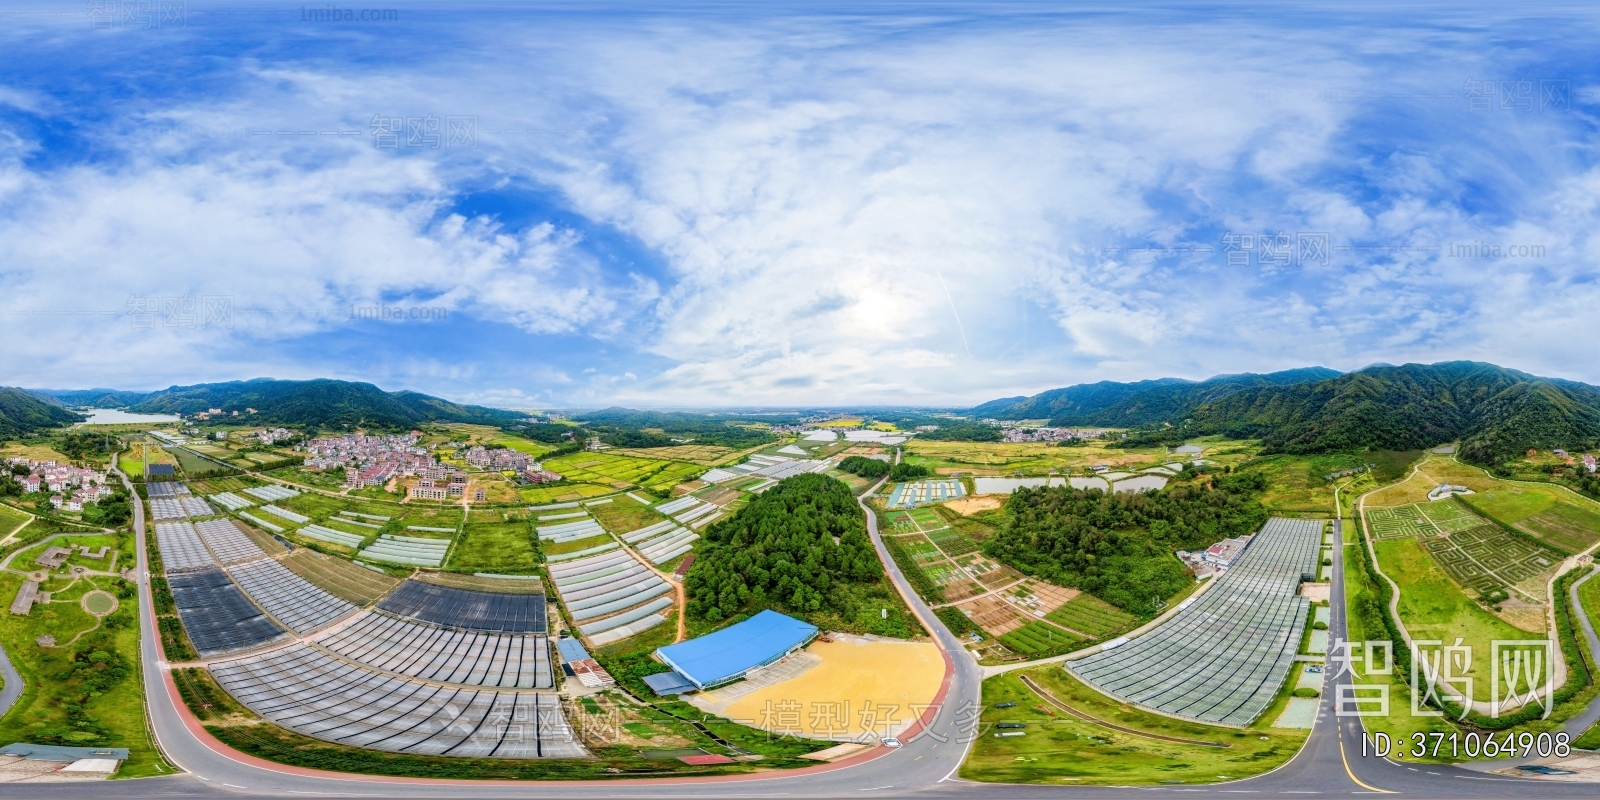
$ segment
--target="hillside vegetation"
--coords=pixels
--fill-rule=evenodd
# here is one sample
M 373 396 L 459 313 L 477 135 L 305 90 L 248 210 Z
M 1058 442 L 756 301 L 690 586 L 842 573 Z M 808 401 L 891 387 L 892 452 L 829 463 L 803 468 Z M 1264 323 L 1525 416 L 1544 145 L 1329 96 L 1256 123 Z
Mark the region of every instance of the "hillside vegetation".
M 85 417 L 65 409 L 58 404 L 49 402 L 19 388 L 0 387 L 0 439 L 28 436 L 45 429 L 60 427 L 82 421 Z
M 1221 434 L 1233 438 L 1260 438 L 1266 453 L 1312 454 L 1364 450 L 1412 451 L 1459 439 L 1463 460 L 1498 467 L 1530 450 L 1590 448 L 1600 441 L 1600 387 L 1537 376 L 1476 361 L 1374 366 L 1357 372 L 1329 377 L 1330 370 L 1312 368 L 1262 375 L 1224 376 L 1195 384 L 1167 379 L 1130 384 L 1101 383 L 1053 390 L 991 412 L 1016 418 L 1052 413 L 1053 425 L 1112 425 L 1136 428 L 1124 442 L 1131 447 L 1173 444 L 1198 435 Z
M 821 474 L 805 474 L 786 479 L 759 495 L 730 518 L 709 527 L 686 579 L 689 618 L 704 624 L 714 624 L 733 617 L 770 608 L 799 616 L 830 630 L 862 630 L 890 635 L 909 635 L 915 628 L 889 584 L 866 531 L 863 513 L 847 484 Z M 884 607 L 891 610 L 886 621 L 879 612 Z
M 295 381 L 264 378 L 255 380 L 173 387 L 154 393 L 130 407 L 130 411 L 144 413 L 192 414 L 219 407 L 226 415 L 236 411 L 250 422 L 337 428 L 364 426 L 407 428 L 430 422 L 456 422 L 499 425 L 518 421 L 527 416 L 517 412 L 460 404 L 412 391 L 386 392 L 369 383 L 322 379 Z M 256 413 L 245 416 L 251 407 Z
M 1010 519 L 984 546 L 985 553 L 1021 571 L 1061 585 L 1084 590 L 1136 614 L 1147 615 L 1157 612 L 1159 604 L 1194 580 L 1172 553 L 1181 549 L 1199 549 L 1225 538 L 1256 532 L 1265 522 L 1268 514 L 1256 498 L 1267 482 L 1260 474 L 1219 477 L 1210 489 L 1203 486 L 1178 486 L 1157 492 L 1112 494 L 1061 487 L 1020 488 L 1005 503 Z

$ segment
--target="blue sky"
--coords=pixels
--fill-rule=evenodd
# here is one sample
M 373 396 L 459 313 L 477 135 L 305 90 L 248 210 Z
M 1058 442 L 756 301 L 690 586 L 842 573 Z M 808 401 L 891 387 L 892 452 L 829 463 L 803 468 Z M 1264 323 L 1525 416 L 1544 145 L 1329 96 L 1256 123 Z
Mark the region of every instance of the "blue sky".
M 987 4 L 430 6 L 390 2 L 305 8 L 396 9 L 396 21 L 309 22 L 296 5 L 157 3 L 154 17 L 75 4 L 0 6 L 0 272 L 3 385 L 141 388 L 261 376 L 353 378 L 499 406 L 964 404 L 1086 381 L 1469 358 L 1600 383 L 1588 333 L 1600 296 L 1596 108 L 1595 14 L 1587 9 L 1322 7 Z

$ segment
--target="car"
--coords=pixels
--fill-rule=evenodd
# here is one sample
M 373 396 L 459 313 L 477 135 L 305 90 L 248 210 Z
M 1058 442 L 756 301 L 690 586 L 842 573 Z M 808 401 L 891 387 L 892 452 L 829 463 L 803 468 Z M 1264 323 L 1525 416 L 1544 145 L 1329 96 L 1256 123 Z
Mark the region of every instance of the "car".
M 881 744 L 886 747 L 893 748 L 899 748 L 903 746 L 901 741 L 895 737 L 885 737 L 881 740 Z
M 1011 708 L 1017 706 L 1017 702 L 1005 702 L 994 705 L 994 708 L 999 709 Z
M 1316 674 L 1320 674 L 1324 672 L 1324 668 L 1321 666 L 1310 666 L 1306 668 L 1306 673 Z
M 1026 727 L 1026 723 L 1014 722 L 1002 722 L 995 725 L 996 729 L 1021 729 Z

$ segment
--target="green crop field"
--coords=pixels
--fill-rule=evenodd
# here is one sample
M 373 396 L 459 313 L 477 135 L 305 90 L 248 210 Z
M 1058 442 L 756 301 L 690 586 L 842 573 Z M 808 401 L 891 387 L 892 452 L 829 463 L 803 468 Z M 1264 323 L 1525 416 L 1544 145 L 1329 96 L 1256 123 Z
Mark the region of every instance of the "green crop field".
M 1091 595 L 1081 594 L 1047 615 L 1046 619 L 1071 629 L 1099 638 L 1127 629 L 1137 622 L 1137 618 Z
M 1051 652 L 1061 652 L 1084 640 L 1045 622 L 1039 621 L 1031 621 L 1021 628 L 999 636 L 998 640 L 1008 648 L 1019 654 L 1029 656 Z
M 538 556 L 534 543 L 534 532 L 527 522 L 500 522 L 496 523 L 467 523 L 462 537 L 452 551 L 448 565 L 452 571 L 469 572 L 485 572 L 503 574 L 524 574 L 536 571 L 538 564 Z
M 1471 503 L 1491 516 L 1508 524 L 1513 524 L 1558 505 L 1557 490 L 1498 482 L 1495 488 L 1479 492 L 1470 497 Z
M 620 495 L 613 502 L 589 507 L 589 511 L 606 530 L 615 533 L 625 533 L 641 529 L 662 521 L 665 517 L 647 506 L 642 505 L 624 495 Z
M 518 494 L 522 502 L 534 505 L 541 505 L 585 499 L 610 494 L 619 490 L 609 485 L 585 483 L 565 483 L 552 486 L 537 486 L 519 489 Z
M 1245 778 L 1272 770 L 1296 755 L 1308 731 L 1275 729 L 1260 723 L 1247 729 L 1210 727 L 1145 712 L 1129 704 L 1116 703 L 1072 678 L 1056 664 L 994 676 L 983 682 L 983 710 L 972 752 L 960 770 L 960 777 L 973 781 L 1065 785 L 1151 785 L 1175 783 L 1208 783 Z M 1052 706 L 1022 682 L 1024 674 L 1058 701 L 1094 720 L 1102 721 L 1121 730 L 1081 719 Z M 996 723 L 1023 723 L 1022 736 L 997 737 Z M 1227 744 L 1223 747 L 1198 746 L 1195 741 Z M 995 708 L 1002 703 L 1014 704 L 1006 709 Z
M 167 449 L 170 454 L 175 457 L 185 476 L 197 478 L 204 477 L 216 473 L 226 473 L 233 470 L 201 457 L 185 449 L 173 447 Z
M 1600 540 L 1600 514 L 1591 508 L 1564 501 L 1555 504 L 1516 523 L 1517 527 L 1559 548 L 1575 553 L 1583 552 Z
M 1412 538 L 1375 542 L 1380 568 L 1401 586 L 1399 609 L 1401 617 L 1414 639 L 1452 641 L 1458 637 L 1473 648 L 1474 663 L 1481 666 L 1478 671 L 1486 676 L 1493 640 L 1530 639 L 1533 632 L 1520 630 L 1483 609 L 1452 582 L 1445 572 L 1425 550 L 1421 541 Z M 1475 699 L 1488 700 L 1490 693 L 1489 680 L 1476 680 L 1473 691 Z
M 615 541 L 609 534 L 600 534 L 595 536 L 573 541 L 558 543 L 543 543 L 541 546 L 547 556 L 551 556 L 577 552 L 604 545 Z
M 279 506 L 306 515 L 319 522 L 327 520 L 344 511 L 387 517 L 403 525 L 454 528 L 459 525 L 463 517 L 463 510 L 457 506 L 443 506 L 402 504 L 349 496 L 334 497 L 311 492 L 303 492 L 295 497 L 275 502 Z M 364 522 L 380 522 L 376 520 L 360 519 Z
M 612 455 L 604 453 L 582 452 L 552 459 L 544 464 L 570 481 L 613 486 L 638 486 L 657 492 L 666 492 L 679 483 L 692 479 L 705 471 L 705 467 L 690 463 Z
M 946 555 L 952 556 L 963 555 L 977 551 L 980 547 L 955 528 L 944 528 L 927 534 Z

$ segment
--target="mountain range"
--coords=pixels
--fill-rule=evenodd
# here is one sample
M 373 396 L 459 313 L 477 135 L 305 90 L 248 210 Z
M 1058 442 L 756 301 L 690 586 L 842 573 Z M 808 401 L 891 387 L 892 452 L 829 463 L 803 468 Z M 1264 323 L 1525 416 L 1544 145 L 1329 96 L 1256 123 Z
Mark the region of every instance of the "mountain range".
M 114 407 L 137 413 L 192 414 L 219 407 L 228 416 L 237 410 L 242 417 L 255 408 L 248 418 L 251 423 L 347 428 L 362 426 L 394 428 L 412 427 L 427 422 L 459 422 L 498 425 L 525 419 L 524 413 L 458 403 L 412 391 L 387 392 L 369 383 L 322 379 L 298 381 L 260 378 L 254 380 L 178 386 L 146 393 L 103 389 L 79 390 L 10 390 L 57 412 L 56 425 L 80 420 L 65 407 Z M 42 420 L 35 408 L 27 419 Z M 0 413 L 11 418 L 6 408 L 0 405 Z M 20 425 L 19 432 L 31 430 L 27 425 Z
M 1050 390 L 1028 398 L 1007 398 L 980 405 L 969 412 L 982 417 L 1020 419 L 1048 417 L 1052 426 L 1089 425 L 1145 429 L 1142 437 L 1163 440 L 1217 433 L 1244 438 L 1260 438 L 1267 452 L 1310 453 L 1368 449 L 1408 450 L 1460 440 L 1462 458 L 1482 464 L 1500 464 L 1530 449 L 1586 449 L 1600 442 L 1600 386 L 1542 377 L 1485 363 L 1457 361 L 1433 364 L 1375 365 L 1345 375 L 1319 366 L 1261 375 L 1250 374 L 1223 376 L 1196 382 L 1170 378 L 1130 383 L 1101 382 Z

